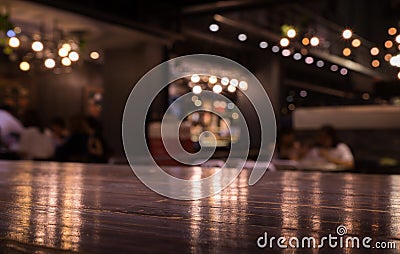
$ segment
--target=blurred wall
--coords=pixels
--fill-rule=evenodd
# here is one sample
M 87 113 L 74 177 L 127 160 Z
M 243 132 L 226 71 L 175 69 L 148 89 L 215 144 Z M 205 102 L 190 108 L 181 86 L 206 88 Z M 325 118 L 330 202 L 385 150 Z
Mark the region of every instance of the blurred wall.
M 158 44 L 140 44 L 128 49 L 115 49 L 104 51 L 105 62 L 103 66 L 104 84 L 104 100 L 102 118 L 105 139 L 116 156 L 123 156 L 122 133 L 122 117 L 127 98 L 135 84 L 145 73 L 163 61 L 163 47 Z

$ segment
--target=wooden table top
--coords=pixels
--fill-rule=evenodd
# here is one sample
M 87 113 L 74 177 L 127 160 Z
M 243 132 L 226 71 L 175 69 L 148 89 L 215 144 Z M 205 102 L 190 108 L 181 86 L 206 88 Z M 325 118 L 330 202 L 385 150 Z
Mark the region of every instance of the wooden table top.
M 398 249 L 387 249 L 383 253 L 398 253 L 400 246 L 400 175 L 371 175 L 342 173 L 282 171 L 268 172 L 255 186 L 247 186 L 249 171 L 245 169 L 232 185 L 217 195 L 196 201 L 180 201 L 163 197 L 146 188 L 135 176 L 127 165 L 100 165 L 27 162 L 2 162 L 0 165 L 0 252 L 11 253 L 56 253 L 60 252 L 103 253 L 115 252 L 144 253 L 264 253 L 270 251 L 269 247 L 262 249 L 257 246 L 257 241 L 266 231 L 269 237 L 313 237 L 317 239 L 330 234 L 335 235 L 338 225 L 344 225 L 347 230 L 346 236 L 361 237 L 372 237 L 372 243 L 379 241 L 394 242 Z M 170 169 L 185 176 L 203 172 L 212 172 L 216 169 L 193 167 Z M 275 245 L 271 252 L 308 253 L 317 253 L 319 249 L 281 249 Z M 324 246 L 324 253 L 367 253 L 366 249 L 332 249 Z

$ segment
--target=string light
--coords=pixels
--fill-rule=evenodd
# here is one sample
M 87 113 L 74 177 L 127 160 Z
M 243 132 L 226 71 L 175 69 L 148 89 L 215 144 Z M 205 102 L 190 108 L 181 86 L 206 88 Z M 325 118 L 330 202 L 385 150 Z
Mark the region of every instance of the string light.
M 49 58 L 47 59 L 46 59 L 44 63 L 45 67 L 50 69 L 54 68 L 56 64 L 55 63 L 54 59 Z
M 42 51 L 44 47 L 42 43 L 39 41 L 34 41 L 32 44 L 32 49 L 37 52 L 38 52 Z
M 302 43 L 304 46 L 308 46 L 310 42 L 310 40 L 309 39 L 305 37 L 305 38 L 302 39 Z
M 195 83 L 198 83 L 200 80 L 200 76 L 197 74 L 193 74 L 191 77 L 191 81 Z
M 100 58 L 100 54 L 96 51 L 92 51 L 90 54 L 90 58 L 94 60 L 96 60 Z
M 345 39 L 349 39 L 351 38 L 353 34 L 351 30 L 349 29 L 345 29 L 342 34 L 342 37 Z
M 397 29 L 394 27 L 392 27 L 388 29 L 388 34 L 393 36 L 394 35 L 397 33 Z
M 219 26 L 216 24 L 212 24 L 209 26 L 209 30 L 212 32 L 217 32 L 219 30 Z
M 391 40 L 387 40 L 384 44 L 385 47 L 387 48 L 391 48 L 393 46 L 393 42 Z
M 352 46 L 356 48 L 360 46 L 361 45 L 361 41 L 358 39 L 354 39 L 352 42 Z
M 202 89 L 200 85 L 196 85 L 192 88 L 192 92 L 195 94 L 200 94 L 202 91 Z
M 314 37 L 311 38 L 310 41 L 311 46 L 318 46 L 320 42 L 319 38 L 314 36 Z
M 287 31 L 287 36 L 290 38 L 294 38 L 295 37 L 297 33 L 295 29 L 291 28 Z
M 344 56 L 350 56 L 351 54 L 351 49 L 349 48 L 344 48 L 342 53 L 343 53 Z
M 379 50 L 377 47 L 372 47 L 374 48 L 371 48 L 370 52 L 372 56 L 374 56 L 378 55 L 380 51 Z
M 24 61 L 22 61 L 19 66 L 22 71 L 28 71 L 30 68 L 30 64 L 28 62 Z
M 19 39 L 15 37 L 11 37 L 9 40 L 9 46 L 15 48 L 19 47 L 20 45 L 20 41 Z
M 372 67 L 376 68 L 380 66 L 380 61 L 376 59 L 371 62 Z
M 280 44 L 282 47 L 286 47 L 289 46 L 290 42 L 289 39 L 285 38 L 283 38 L 280 40 Z

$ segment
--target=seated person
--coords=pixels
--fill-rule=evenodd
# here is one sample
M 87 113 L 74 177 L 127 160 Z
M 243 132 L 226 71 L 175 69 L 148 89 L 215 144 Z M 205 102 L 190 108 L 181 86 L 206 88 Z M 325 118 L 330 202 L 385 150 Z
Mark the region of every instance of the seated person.
M 314 147 L 307 153 L 303 159 L 303 161 L 307 161 L 328 163 L 332 163 L 342 168 L 349 169 L 354 169 L 354 158 L 350 149 L 345 143 L 339 142 L 336 133 L 335 129 L 331 126 L 323 126 L 318 131 L 316 135 L 316 143 Z
M 298 160 L 300 156 L 301 151 L 301 147 L 300 142 L 297 141 L 295 133 L 292 129 L 288 128 L 283 128 L 279 131 L 278 135 L 277 148 L 276 153 L 276 157 L 277 159 L 286 160 Z

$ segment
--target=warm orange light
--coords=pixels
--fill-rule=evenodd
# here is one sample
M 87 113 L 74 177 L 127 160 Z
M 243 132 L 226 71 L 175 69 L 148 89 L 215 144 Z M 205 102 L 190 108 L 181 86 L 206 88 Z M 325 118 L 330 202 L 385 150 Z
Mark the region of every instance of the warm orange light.
M 303 38 L 302 40 L 302 44 L 305 46 L 309 45 L 310 41 L 308 38 Z
M 373 47 L 373 49 L 372 47 L 370 51 L 371 55 L 375 56 L 379 54 L 380 51 L 379 50 L 377 47 Z
M 356 48 L 360 46 L 361 45 L 361 41 L 358 39 L 354 39 L 352 42 L 352 46 Z
M 385 61 L 389 62 L 392 57 L 392 55 L 388 53 L 388 55 L 387 53 L 384 57 Z
M 372 67 L 376 68 L 380 66 L 380 64 L 379 60 L 376 59 L 371 62 Z
M 391 48 L 393 46 L 393 42 L 389 40 L 387 40 L 384 45 L 386 48 Z
M 351 49 L 349 48 L 344 48 L 342 53 L 343 53 L 344 56 L 350 56 L 351 54 Z
M 388 34 L 391 35 L 395 35 L 397 33 L 397 29 L 394 27 L 392 27 L 388 29 Z

